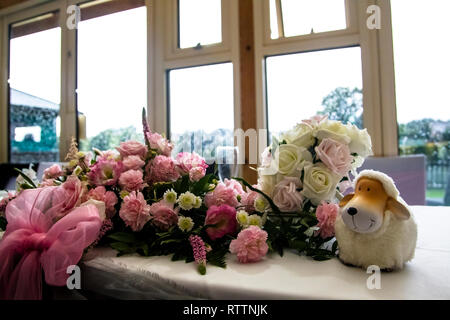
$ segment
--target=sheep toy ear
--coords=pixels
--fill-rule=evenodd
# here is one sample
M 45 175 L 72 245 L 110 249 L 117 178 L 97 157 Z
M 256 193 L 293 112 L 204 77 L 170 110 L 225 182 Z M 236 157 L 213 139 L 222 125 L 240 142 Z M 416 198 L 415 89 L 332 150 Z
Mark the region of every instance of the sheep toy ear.
M 347 194 L 344 198 L 342 198 L 339 204 L 339 207 L 343 207 L 353 198 L 354 194 L 355 193 L 349 193 L 351 194 Z
M 388 210 L 392 212 L 398 219 L 403 220 L 408 220 L 410 217 L 410 213 L 407 207 L 398 201 L 394 199 L 391 197 L 389 197 L 386 203 L 385 211 Z

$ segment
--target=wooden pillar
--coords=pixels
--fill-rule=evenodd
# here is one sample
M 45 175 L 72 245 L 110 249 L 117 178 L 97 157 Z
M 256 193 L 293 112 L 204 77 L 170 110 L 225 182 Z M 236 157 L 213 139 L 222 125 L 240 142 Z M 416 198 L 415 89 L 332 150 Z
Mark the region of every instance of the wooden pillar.
M 241 127 L 244 131 L 257 128 L 256 117 L 256 94 L 255 71 L 254 36 L 253 11 L 253 0 L 239 0 L 239 44 L 240 66 L 241 117 Z M 250 167 L 256 167 L 257 164 L 249 165 L 249 146 L 246 142 L 245 159 L 246 162 L 243 168 L 243 176 L 250 184 L 255 184 L 257 180 L 257 173 Z

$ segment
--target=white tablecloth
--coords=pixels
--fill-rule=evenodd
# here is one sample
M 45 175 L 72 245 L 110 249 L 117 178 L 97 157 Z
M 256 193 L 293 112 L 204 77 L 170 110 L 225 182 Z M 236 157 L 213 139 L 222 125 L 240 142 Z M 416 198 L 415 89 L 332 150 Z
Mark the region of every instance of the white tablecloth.
M 321 262 L 317 262 L 293 252 L 286 252 L 284 258 L 272 253 L 262 262 L 251 264 L 239 264 L 231 254 L 228 258 L 228 265 L 226 269 L 208 266 L 206 275 L 202 276 L 197 273 L 195 263 L 186 264 L 182 261 L 172 262 L 169 257 L 143 257 L 136 255 L 117 257 L 114 250 L 107 248 L 98 248 L 90 252 L 87 259 L 92 258 L 83 262 L 82 275 L 84 288 L 101 294 L 123 299 L 184 298 L 234 299 L 450 299 L 450 207 L 435 207 L 413 206 L 412 210 L 418 225 L 419 233 L 415 258 L 401 271 L 381 274 L 381 289 L 368 289 L 366 284 L 369 276 L 365 270 L 345 266 L 337 259 Z

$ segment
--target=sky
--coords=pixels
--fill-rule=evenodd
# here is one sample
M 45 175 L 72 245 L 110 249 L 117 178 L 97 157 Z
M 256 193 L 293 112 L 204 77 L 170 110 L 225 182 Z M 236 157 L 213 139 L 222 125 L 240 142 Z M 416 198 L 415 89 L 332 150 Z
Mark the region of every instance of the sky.
M 78 109 L 87 116 L 87 137 L 92 136 L 108 128 L 116 128 L 134 125 L 140 129 L 141 108 L 146 105 L 146 9 L 143 7 L 81 22 L 79 27 L 78 46 Z M 450 0 L 430 0 L 426 2 L 415 0 L 391 0 L 393 15 L 393 30 L 398 118 L 401 123 L 426 117 L 450 120 L 450 103 L 447 95 L 450 70 L 450 44 L 448 40 Z M 272 57 L 267 60 L 267 69 L 269 124 L 274 131 L 284 130 L 321 109 L 321 100 L 337 86 L 361 87 L 361 60 L 359 47 L 336 50 Z M 173 70 L 170 75 L 172 130 L 180 132 L 202 128 L 209 132 L 219 127 L 233 127 L 233 77 L 231 64 Z M 58 103 L 60 99 L 60 29 L 56 28 L 11 40 L 11 87 L 43 98 Z M 301 16 L 301 2 L 296 0 L 284 1 L 286 34 L 305 33 L 312 28 L 317 31 L 343 28 L 343 1 L 321 0 L 313 3 L 320 13 Z M 182 46 L 220 41 L 220 24 L 216 23 L 218 15 L 217 1 L 209 1 L 209 7 L 216 14 L 207 14 L 201 10 L 202 17 L 189 18 L 207 0 L 195 0 L 191 6 L 186 6 L 181 0 L 182 10 L 189 10 L 181 20 L 184 32 L 181 41 Z

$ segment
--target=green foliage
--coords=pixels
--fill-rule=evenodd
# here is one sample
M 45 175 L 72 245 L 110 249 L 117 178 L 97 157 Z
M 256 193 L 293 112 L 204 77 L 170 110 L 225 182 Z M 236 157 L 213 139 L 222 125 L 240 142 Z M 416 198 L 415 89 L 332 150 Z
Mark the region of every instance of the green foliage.
M 4 230 L 2 231 L 6 230 L 7 222 L 6 218 L 2 216 L 0 216 L 0 230 Z
M 361 89 L 357 88 L 352 89 L 344 87 L 337 87 L 322 100 L 322 105 L 324 106 L 324 110 L 318 113 L 322 115 L 328 115 L 328 119 L 341 121 L 344 123 L 350 123 L 355 124 L 358 128 L 363 128 L 362 110 L 362 93 Z
M 120 142 L 132 140 L 140 141 L 144 141 L 142 133 L 137 133 L 135 126 L 129 126 L 129 127 L 117 129 L 109 129 L 101 132 L 97 135 L 91 138 L 84 140 L 80 141 L 80 151 L 89 151 L 95 148 L 102 150 L 109 150 L 119 146 Z

